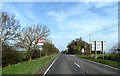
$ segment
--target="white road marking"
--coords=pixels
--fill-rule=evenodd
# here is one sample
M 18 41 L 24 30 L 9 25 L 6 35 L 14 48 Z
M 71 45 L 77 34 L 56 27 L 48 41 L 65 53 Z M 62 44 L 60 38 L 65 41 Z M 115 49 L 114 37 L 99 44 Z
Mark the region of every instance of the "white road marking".
M 79 67 L 81 66 L 76 63 L 75 64 L 75 65 Z
M 57 57 L 48 68 L 44 73 L 43 76 L 45 76 L 45 75 L 49 70 L 53 64 L 54 64 L 56 60 L 59 56 L 57 56 Z

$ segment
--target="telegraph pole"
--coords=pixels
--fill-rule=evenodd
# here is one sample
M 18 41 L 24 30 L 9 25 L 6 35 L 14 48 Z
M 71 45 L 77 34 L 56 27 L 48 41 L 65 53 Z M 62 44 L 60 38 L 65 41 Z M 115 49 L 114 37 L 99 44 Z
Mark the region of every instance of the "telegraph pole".
M 89 35 L 89 42 L 90 46 L 89 49 L 90 47 L 89 53 L 89 57 L 91 57 L 91 32 Z
M 86 53 L 86 41 L 85 43 L 85 55 Z
M 96 45 L 96 41 L 94 42 L 95 44 L 95 59 L 97 59 L 97 54 Z
M 2 68 L 2 10 L 0 9 L 0 68 Z M 0 8 L 2 7 L 2 3 L 0 3 Z M 2 71 L 1 69 L 0 71 Z M 1 74 L 0 73 L 0 75 L 1 75 Z

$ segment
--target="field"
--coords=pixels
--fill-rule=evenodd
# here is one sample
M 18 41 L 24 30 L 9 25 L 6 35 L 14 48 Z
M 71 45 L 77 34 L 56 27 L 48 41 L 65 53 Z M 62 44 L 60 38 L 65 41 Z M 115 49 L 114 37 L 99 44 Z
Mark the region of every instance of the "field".
M 27 76 L 33 75 L 31 74 L 35 74 L 43 68 L 51 61 L 59 54 L 52 54 L 54 55 L 46 56 L 44 57 L 40 59 L 41 58 L 38 58 L 35 60 L 22 62 L 17 64 L 11 65 L 7 67 L 2 68 L 2 72 L 3 76 L 5 75 L 3 74 L 8 74 L 8 76 L 11 76 L 9 75 L 13 76 L 11 74 L 30 74 Z

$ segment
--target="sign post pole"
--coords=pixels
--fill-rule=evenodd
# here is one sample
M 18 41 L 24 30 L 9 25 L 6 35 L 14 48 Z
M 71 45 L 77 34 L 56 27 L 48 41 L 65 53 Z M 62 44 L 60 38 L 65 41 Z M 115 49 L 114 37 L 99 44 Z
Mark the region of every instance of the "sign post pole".
M 41 49 L 40 51 L 40 59 L 41 57 Z
M 104 55 L 106 48 L 106 41 L 92 41 L 92 50 L 94 51 L 95 55 L 95 59 L 97 59 L 97 51 L 101 53 L 99 54 L 102 54 L 102 59 L 104 59 Z
M 42 46 L 39 47 L 40 53 L 40 59 L 41 57 Z
M 89 42 L 90 46 L 89 49 L 90 47 L 89 54 L 89 58 L 91 58 L 91 34 L 89 34 Z
M 41 59 L 41 54 L 43 43 L 43 39 L 40 37 L 37 42 L 38 47 L 39 46 L 40 53 L 40 57 Z
M 84 55 L 84 48 L 82 48 L 82 55 Z

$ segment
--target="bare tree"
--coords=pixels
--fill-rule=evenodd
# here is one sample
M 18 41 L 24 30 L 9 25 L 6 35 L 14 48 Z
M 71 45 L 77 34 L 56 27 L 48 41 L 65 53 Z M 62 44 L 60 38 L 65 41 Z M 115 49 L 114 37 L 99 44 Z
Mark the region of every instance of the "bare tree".
M 1 11 L 3 12 L 1 12 L 0 21 L 0 33 L 1 37 L 0 35 L 1 48 L 0 49 L 3 51 L 1 52 L 0 53 L 2 53 L 1 57 L 2 55 L 2 58 L 3 61 L 2 62 L 3 66 L 7 64 L 8 66 L 8 64 L 12 64 L 16 62 L 17 62 L 18 58 L 19 60 L 19 55 L 17 51 L 16 50 L 15 48 L 14 50 L 11 44 L 13 44 L 18 37 L 19 35 L 20 22 L 14 18 L 16 17 L 12 15 L 10 15 L 6 12 Z
M 2 39 L 2 44 L 4 44 L 4 42 L 11 40 L 16 40 L 16 39 L 19 35 L 20 22 L 14 18 L 16 17 L 12 15 L 11 17 L 7 12 L 2 12 L 2 18 L 1 19 L 2 23 L 1 28 L 2 26 L 2 34 L 0 35 L 2 35 L 1 39 L 2 37 L 1 41 Z
M 45 41 L 49 35 L 50 30 L 49 30 L 47 26 L 43 26 L 38 24 L 39 25 L 34 26 L 36 25 L 32 25 L 23 29 L 20 34 L 22 35 L 18 37 L 18 41 L 16 45 L 17 46 L 26 50 L 27 51 L 28 59 L 29 60 L 31 60 L 32 59 L 33 51 L 31 50 L 36 49 L 37 49 L 37 41 L 39 37 L 42 37 Z
M 117 44 L 110 49 L 109 51 L 114 54 L 115 53 L 116 53 L 120 54 L 120 43 Z
M 49 40 L 48 37 L 50 34 L 50 28 L 49 30 L 47 26 L 43 26 L 38 24 L 37 26 L 33 25 L 34 31 L 34 44 L 36 44 L 32 47 L 35 49 L 37 48 L 37 44 L 36 46 L 38 38 L 41 37 L 42 37 L 44 41 L 48 41 Z

